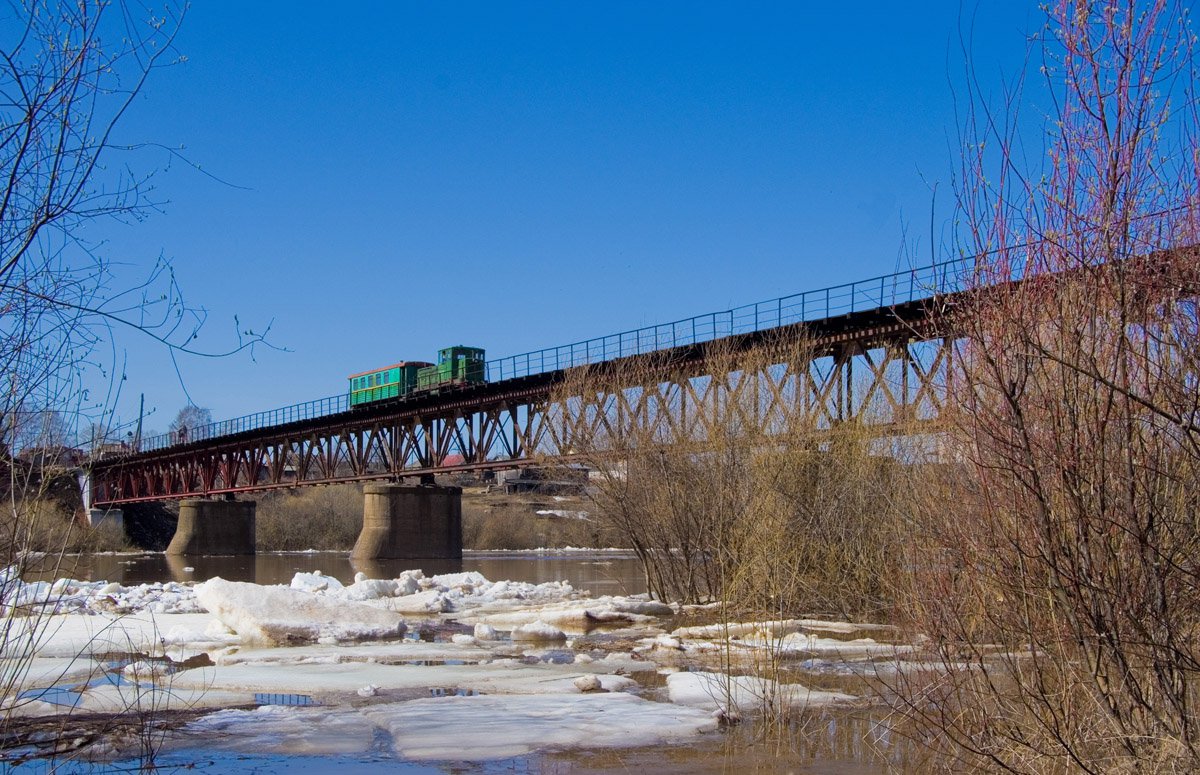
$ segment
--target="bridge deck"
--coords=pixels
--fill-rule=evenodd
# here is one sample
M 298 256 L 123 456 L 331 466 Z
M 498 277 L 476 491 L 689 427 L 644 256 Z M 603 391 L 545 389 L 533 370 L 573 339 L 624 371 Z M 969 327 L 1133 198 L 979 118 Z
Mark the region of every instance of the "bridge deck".
M 399 398 L 226 434 L 96 462 L 91 469 L 94 504 L 105 506 L 141 501 L 240 493 L 297 486 L 515 467 L 539 451 L 546 453 L 547 401 L 567 370 L 552 369 L 492 382 Z M 816 346 L 815 358 L 841 353 L 851 343 L 856 352 L 939 336 L 935 327 L 941 310 L 955 295 L 909 301 L 635 354 L 591 364 L 593 368 L 615 370 L 642 362 L 668 365 L 674 380 L 704 374 L 709 352 L 714 348 L 744 350 L 775 337 L 801 336 Z

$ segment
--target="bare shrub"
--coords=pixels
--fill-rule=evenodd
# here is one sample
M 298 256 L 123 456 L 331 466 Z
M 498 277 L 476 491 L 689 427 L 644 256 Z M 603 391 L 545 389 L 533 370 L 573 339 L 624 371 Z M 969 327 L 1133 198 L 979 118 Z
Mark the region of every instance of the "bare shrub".
M 109 522 L 92 527 L 84 521 L 81 494 L 74 472 L 51 466 L 40 467 L 38 461 L 27 465 L 19 475 L 21 486 L 10 496 L 10 506 L 0 513 L 0 555 L 16 559 L 30 552 L 52 554 L 128 550 L 130 546 L 123 529 Z
M 353 484 L 303 488 L 273 492 L 259 500 L 256 509 L 256 545 L 262 551 L 300 551 L 308 549 L 331 550 L 351 550 L 361 531 L 363 512 L 363 496 L 361 486 Z
M 498 550 L 511 550 L 532 549 L 542 546 L 537 528 L 537 520 L 530 508 L 522 508 L 518 505 L 508 505 L 498 508 L 488 508 L 481 505 L 464 503 L 463 514 L 464 547 L 469 549 Z
M 781 579 L 777 589 L 768 590 L 777 612 L 811 610 L 861 617 L 891 619 L 900 548 L 908 540 L 906 488 L 924 474 L 910 461 L 900 462 L 893 447 L 884 452 L 875 428 L 856 422 L 841 426 L 820 441 L 794 431 L 780 441 L 780 451 L 757 461 L 754 479 L 757 501 L 748 529 L 747 556 L 739 565 L 770 570 L 770 577 Z
M 494 498 L 486 496 L 465 497 L 463 501 L 463 548 L 478 550 L 524 550 L 538 548 L 584 547 L 599 548 L 611 546 L 614 537 L 602 524 L 589 518 L 558 517 L 553 515 L 538 515 L 537 510 L 548 510 L 548 505 L 535 498 L 520 498 L 511 501 L 506 498 Z
M 928 633 L 945 670 L 910 677 L 898 686 L 903 711 L 920 720 L 929 739 L 946 741 L 946 752 L 969 765 L 1019 772 L 1192 771 L 1200 767 L 1197 718 L 1200 618 L 1197 512 L 1200 507 L 1200 389 L 1200 271 L 1196 116 L 1190 55 L 1193 37 L 1181 4 L 1165 3 L 1059 1 L 1049 5 L 1042 71 L 1055 108 L 1047 125 L 1046 169 L 1032 172 L 1018 167 L 1022 152 L 1015 112 L 979 111 L 967 128 L 960 202 L 966 227 L 963 249 L 983 256 L 969 309 L 962 316 L 947 440 L 947 476 L 917 511 L 923 530 L 911 549 L 915 624 Z
M 652 357 L 630 361 L 623 368 L 579 369 L 567 377 L 556 398 L 564 413 L 562 446 L 596 470 L 591 493 L 594 513 L 641 559 L 650 589 L 657 597 L 688 602 L 725 601 L 744 611 L 781 615 L 800 610 L 843 613 L 886 613 L 890 603 L 887 581 L 894 576 L 900 514 L 891 493 L 892 473 L 900 464 L 874 442 L 878 431 L 856 421 L 824 428 L 789 373 L 805 370 L 815 352 L 810 342 L 797 338 L 775 341 L 738 353 L 726 341 L 710 344 L 703 374 L 681 373 L 678 367 Z
M 603 522 L 591 517 L 585 518 L 564 518 L 549 517 L 540 519 L 541 535 L 541 545 L 550 548 L 572 547 L 581 548 L 623 548 L 617 536 Z

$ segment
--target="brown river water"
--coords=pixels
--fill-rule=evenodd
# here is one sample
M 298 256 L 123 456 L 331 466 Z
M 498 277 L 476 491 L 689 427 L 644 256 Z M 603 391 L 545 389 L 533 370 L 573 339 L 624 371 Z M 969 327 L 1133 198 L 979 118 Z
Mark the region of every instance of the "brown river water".
M 458 763 L 407 763 L 385 755 L 370 757 L 212 755 L 205 751 L 178 751 L 155 763 L 159 769 L 211 772 L 251 771 L 262 773 L 374 773 L 382 769 L 403 773 L 806 773 L 849 775 L 882 772 L 923 772 L 922 749 L 894 731 L 884 708 L 869 704 L 864 707 L 817 710 L 805 716 L 786 736 L 767 739 L 751 724 L 730 727 L 686 745 L 634 749 L 540 753 L 494 762 Z M 565 581 L 594 595 L 631 595 L 647 591 L 641 566 L 632 554 L 621 552 L 548 552 L 468 552 L 461 561 L 399 560 L 363 562 L 349 560 L 345 552 L 266 553 L 247 557 L 168 557 L 159 553 L 70 556 L 36 574 L 43 579 L 70 577 L 90 581 L 105 580 L 128 585 L 168 581 L 199 582 L 214 577 L 265 584 L 288 584 L 295 573 L 318 571 L 349 584 L 359 571 L 373 578 L 395 578 L 404 570 L 419 568 L 428 575 L 473 570 L 494 581 L 504 579 L 530 582 Z M 861 679 L 828 676 L 822 681 L 801 673 L 796 678 L 809 686 L 862 693 Z M 17 771 L 36 771 L 24 765 Z
M 344 551 L 331 552 L 264 553 L 251 556 L 167 556 L 160 553 L 81 555 L 64 557 L 58 566 L 44 566 L 31 578 L 45 580 L 68 577 L 89 581 L 105 580 L 129 586 L 157 582 L 200 582 L 216 576 L 232 581 L 251 582 L 264 585 L 290 583 L 295 573 L 319 571 L 347 584 L 353 582 L 356 573 L 361 572 L 370 578 L 395 579 L 405 570 L 420 569 L 427 575 L 475 570 L 491 581 L 507 580 L 537 583 L 564 581 L 595 596 L 640 594 L 647 590 L 640 564 L 631 554 L 622 552 L 581 553 L 577 552 L 467 552 L 462 560 L 350 560 Z

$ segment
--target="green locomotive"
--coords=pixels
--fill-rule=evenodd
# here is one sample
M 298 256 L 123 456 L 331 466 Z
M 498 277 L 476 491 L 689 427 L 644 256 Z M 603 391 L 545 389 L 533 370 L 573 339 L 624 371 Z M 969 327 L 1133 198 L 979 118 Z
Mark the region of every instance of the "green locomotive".
M 446 387 L 475 385 L 486 381 L 485 364 L 485 351 L 481 348 L 458 345 L 440 350 L 437 364 L 413 361 L 404 361 L 382 368 L 350 375 L 350 406 L 355 407 L 366 403 L 424 393 L 435 393 Z

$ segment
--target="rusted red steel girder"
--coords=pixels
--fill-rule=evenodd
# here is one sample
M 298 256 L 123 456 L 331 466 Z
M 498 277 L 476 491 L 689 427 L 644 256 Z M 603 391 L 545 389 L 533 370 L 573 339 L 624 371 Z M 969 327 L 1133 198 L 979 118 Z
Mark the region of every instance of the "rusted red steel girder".
M 638 422 L 652 403 L 678 439 L 704 431 L 694 424 L 718 409 L 722 398 L 710 386 L 698 391 L 693 380 L 708 374 L 709 352 L 747 349 L 774 339 L 800 334 L 812 346 L 810 363 L 781 363 L 755 383 L 771 401 L 804 400 L 821 422 L 836 423 L 875 406 L 897 419 L 912 412 L 935 417 L 939 404 L 936 386 L 951 351 L 941 327 L 945 308 L 924 301 L 850 314 L 609 361 L 584 368 L 621 374 L 626 365 L 661 370 L 661 377 L 632 397 L 617 389 L 613 396 L 614 417 L 574 416 L 571 402 L 551 400 L 565 373 L 557 371 L 365 405 L 342 412 L 94 463 L 91 472 L 92 502 L 100 506 L 178 498 L 243 493 L 301 486 L 518 467 L 534 457 L 567 458 L 580 423 Z M 676 407 L 696 407 L 670 417 Z

